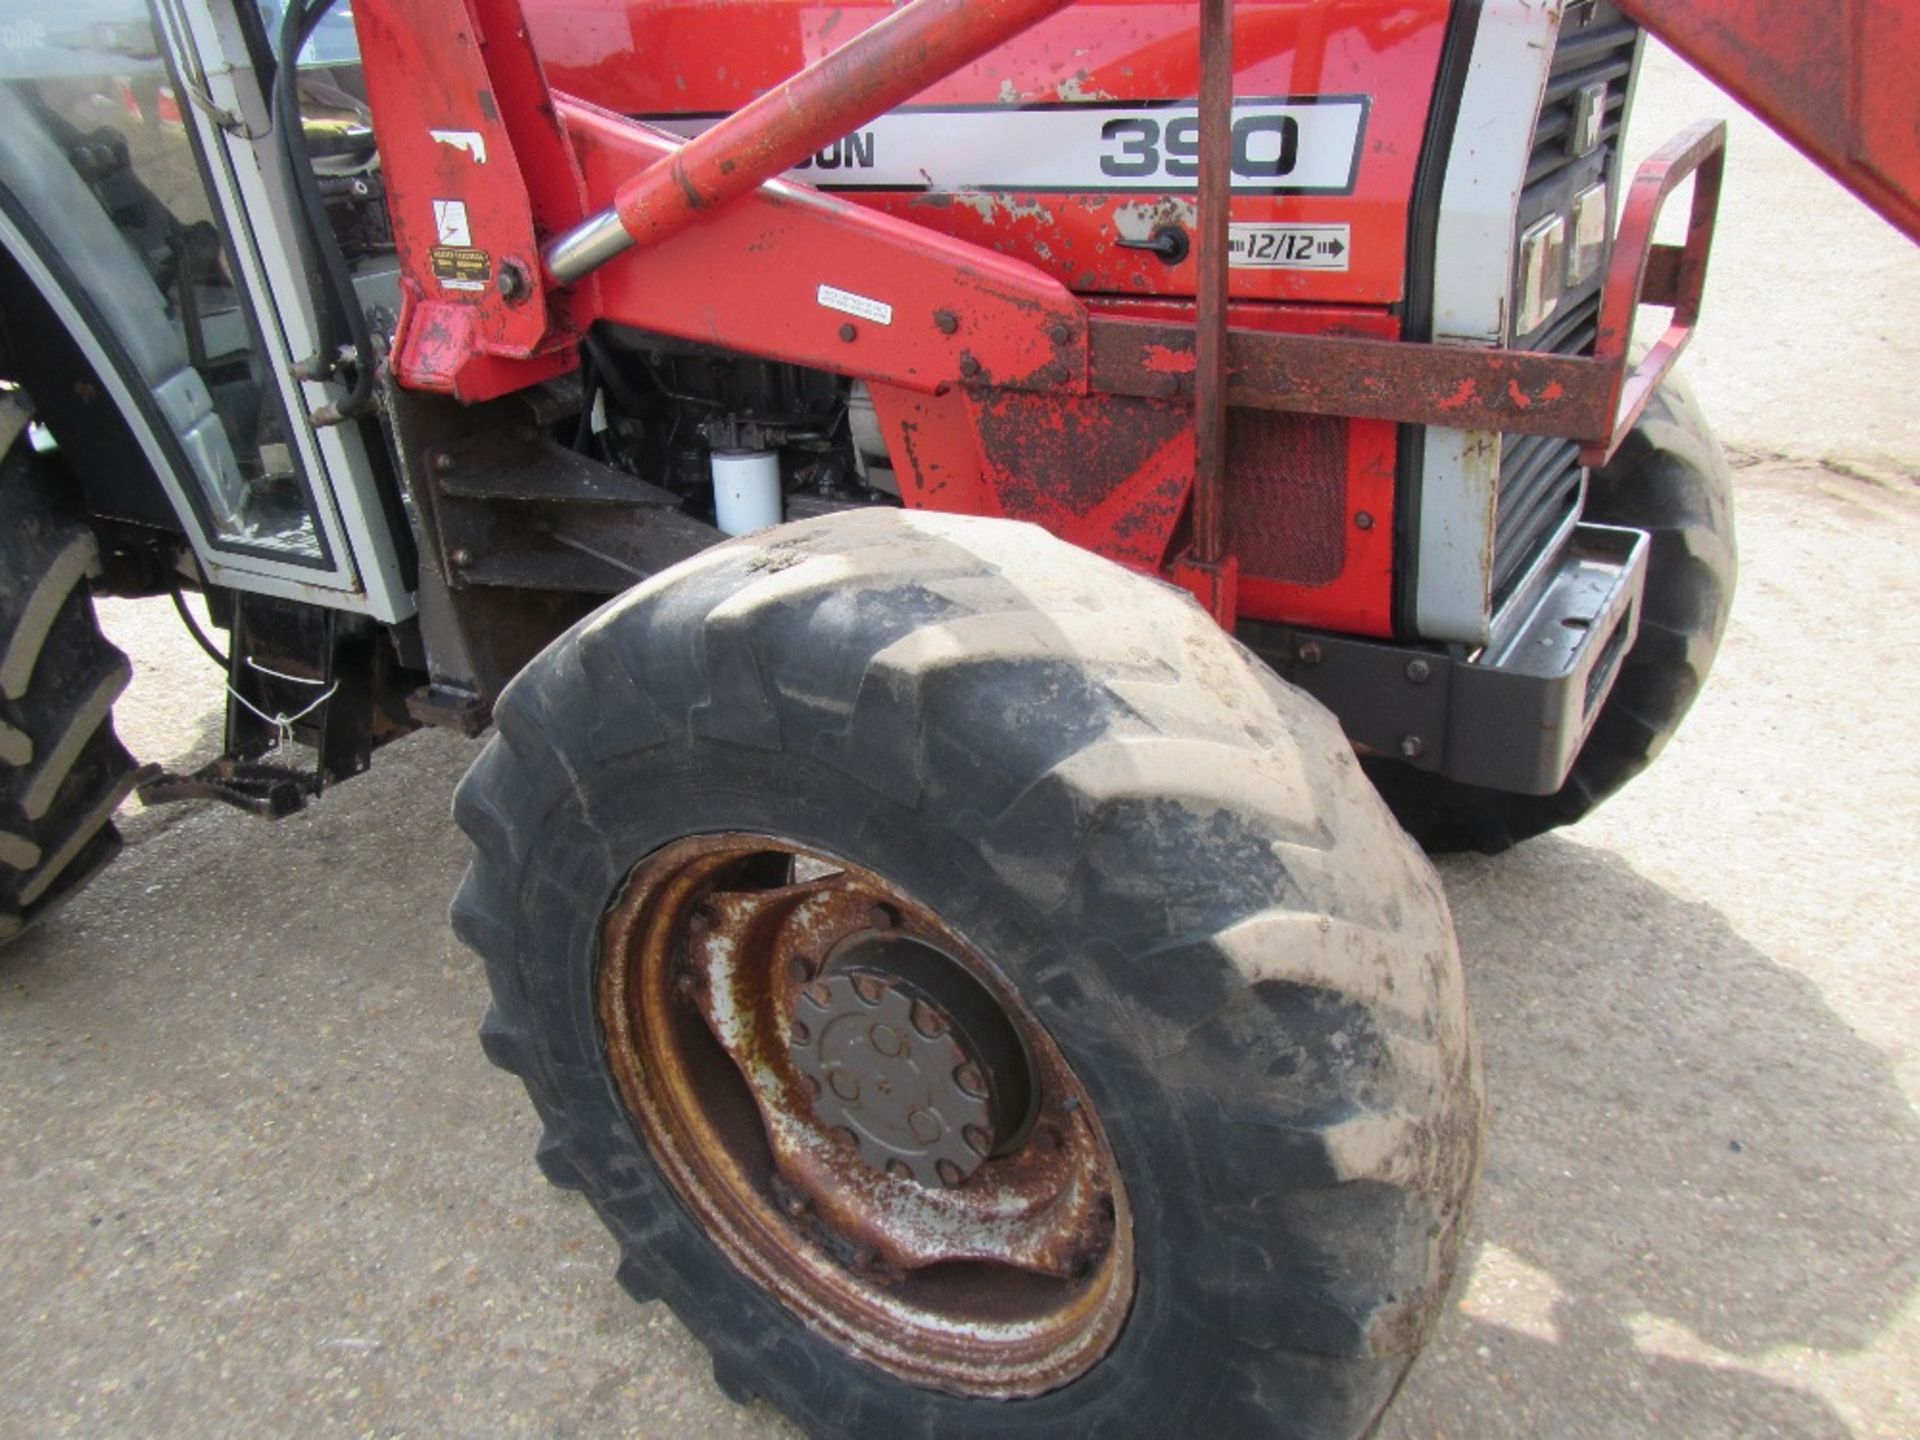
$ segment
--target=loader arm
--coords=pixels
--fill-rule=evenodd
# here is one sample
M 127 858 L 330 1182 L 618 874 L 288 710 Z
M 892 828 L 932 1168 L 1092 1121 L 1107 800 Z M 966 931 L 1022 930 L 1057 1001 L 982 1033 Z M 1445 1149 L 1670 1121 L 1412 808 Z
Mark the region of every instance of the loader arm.
M 1920 48 L 1920 9 L 1878 0 L 1837 0 L 1833 4 L 1809 5 L 1800 0 L 1622 0 L 1622 9 L 1726 89 L 1910 239 L 1920 240 L 1920 131 L 1911 79 L 1911 61 Z

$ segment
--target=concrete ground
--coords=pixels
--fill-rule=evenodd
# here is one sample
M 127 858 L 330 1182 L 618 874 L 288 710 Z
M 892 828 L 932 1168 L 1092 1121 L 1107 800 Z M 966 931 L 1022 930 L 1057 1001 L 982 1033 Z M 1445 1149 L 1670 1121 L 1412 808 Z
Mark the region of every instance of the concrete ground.
M 1463 1289 L 1386 1425 L 1391 1437 L 1919 1436 L 1920 978 L 1915 975 L 1920 776 L 1902 684 L 1920 659 L 1906 619 L 1920 609 L 1920 443 L 1913 430 L 1915 256 L 1780 155 L 1762 157 L 1760 178 L 1734 182 L 1721 293 L 1761 297 L 1764 314 L 1726 305 L 1694 367 L 1707 405 L 1740 448 L 1742 600 L 1712 685 L 1660 765 L 1585 825 L 1498 858 L 1443 863 L 1486 1051 L 1494 1130 Z M 485 1065 L 473 1037 L 485 986 L 443 919 L 465 855 L 447 800 L 475 745 L 425 733 L 384 752 L 374 771 L 274 827 L 210 807 L 128 814 L 129 852 L 75 904 L 0 959 L 0 1435 L 788 1435 L 771 1412 L 729 1405 L 709 1381 L 703 1351 L 659 1305 L 634 1306 L 612 1282 L 612 1247 L 582 1201 L 544 1186 L 530 1160 L 536 1127 L 516 1083 Z M 217 749 L 217 679 L 162 605 L 112 603 L 105 621 L 139 665 L 120 730 L 142 757 L 184 765 Z M 1742 237 L 1778 202 L 1799 224 L 1846 237 L 1817 294 L 1775 285 L 1771 245 Z M 1876 302 L 1835 341 L 1816 339 L 1825 305 L 1855 306 L 1854 282 Z M 1829 350 L 1781 387 L 1805 337 Z M 1687 83 L 1662 61 L 1642 96 Z

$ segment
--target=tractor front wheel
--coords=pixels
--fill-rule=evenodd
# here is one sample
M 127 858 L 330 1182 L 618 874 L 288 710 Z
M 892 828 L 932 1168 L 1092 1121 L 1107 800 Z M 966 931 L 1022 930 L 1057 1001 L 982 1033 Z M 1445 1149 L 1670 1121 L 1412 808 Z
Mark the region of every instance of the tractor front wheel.
M 499 733 L 462 785 L 455 810 L 476 851 L 453 911 L 457 932 L 483 955 L 494 999 L 482 1035 L 490 1057 L 522 1078 L 545 1127 L 537 1155 L 549 1178 L 584 1192 L 621 1245 L 620 1281 L 637 1297 L 661 1297 L 712 1350 L 717 1381 L 737 1399 L 758 1393 L 816 1435 L 1359 1435 L 1375 1422 L 1432 1325 L 1457 1254 L 1480 1138 L 1479 1070 L 1449 918 L 1433 872 L 1390 821 L 1330 716 L 1250 660 L 1190 600 L 1035 530 L 999 521 L 873 511 L 788 526 L 716 547 L 616 600 L 550 647 L 500 698 Z

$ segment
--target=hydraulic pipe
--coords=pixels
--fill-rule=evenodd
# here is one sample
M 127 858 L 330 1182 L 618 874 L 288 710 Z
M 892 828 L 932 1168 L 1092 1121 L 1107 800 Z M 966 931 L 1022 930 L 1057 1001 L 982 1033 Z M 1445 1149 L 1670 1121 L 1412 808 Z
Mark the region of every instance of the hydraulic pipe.
M 547 270 L 558 283 L 570 284 L 636 243 L 656 243 L 684 228 L 701 215 L 783 173 L 810 154 L 890 110 L 1062 8 L 1072 0 L 915 0 L 625 182 L 616 192 L 614 207 L 583 222 L 558 239 L 545 254 Z

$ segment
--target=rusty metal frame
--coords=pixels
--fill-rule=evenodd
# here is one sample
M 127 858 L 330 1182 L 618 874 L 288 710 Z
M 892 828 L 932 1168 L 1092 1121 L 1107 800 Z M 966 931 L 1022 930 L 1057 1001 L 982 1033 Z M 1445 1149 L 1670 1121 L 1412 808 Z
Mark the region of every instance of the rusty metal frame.
M 1581 458 L 1586 465 L 1603 465 L 1635 424 L 1657 388 L 1691 340 L 1699 316 L 1723 180 L 1726 133 L 1724 122 L 1699 122 L 1668 143 L 1639 169 L 1626 196 L 1600 315 L 1594 362 L 1611 366 L 1614 378 L 1604 406 L 1614 422 L 1604 444 L 1588 443 Z M 1686 242 L 1678 247 L 1654 244 L 1654 233 L 1667 200 L 1691 176 L 1694 182 Z M 1636 368 L 1628 372 L 1636 311 L 1642 302 L 1672 307 L 1669 326 Z
M 1228 320 L 1231 189 L 1230 136 L 1233 75 L 1233 0 L 1201 0 L 1199 19 L 1200 76 L 1196 235 L 1196 318 L 1192 332 L 1195 460 L 1191 500 L 1191 538 L 1186 550 L 1171 560 L 1172 578 L 1195 595 L 1222 626 L 1231 630 L 1237 617 L 1237 560 L 1229 548 L 1225 513 L 1228 460 L 1231 359 Z
M 1199 33 L 1201 56 L 1196 258 L 1198 271 L 1195 343 L 1196 472 L 1193 496 L 1193 560 L 1202 565 L 1217 565 L 1226 554 L 1224 496 L 1227 461 L 1227 314 L 1230 226 L 1230 140 L 1233 41 L 1231 0 L 1200 0 Z
M 1581 441 L 1583 462 L 1597 466 L 1609 458 L 1692 337 L 1700 309 L 1724 165 L 1725 124 L 1705 121 L 1681 133 L 1642 165 L 1627 195 L 1603 298 L 1599 337 L 1593 357 L 1378 340 L 1228 330 L 1226 398 L 1231 405 L 1516 433 L 1556 435 Z M 1089 325 L 1091 387 L 1111 393 L 1179 399 L 1198 393 L 1199 363 L 1194 327 L 1094 316 Z M 1688 234 L 1682 246 L 1654 244 L 1653 233 L 1667 201 L 1690 176 L 1695 182 Z M 1628 371 L 1633 322 L 1641 304 L 1673 307 L 1672 321 L 1638 367 Z

